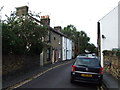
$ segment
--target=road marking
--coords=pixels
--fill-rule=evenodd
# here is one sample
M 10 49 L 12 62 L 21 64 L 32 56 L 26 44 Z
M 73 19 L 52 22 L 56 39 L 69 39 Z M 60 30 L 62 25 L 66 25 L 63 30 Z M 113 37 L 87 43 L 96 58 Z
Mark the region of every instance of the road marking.
M 42 72 L 37 74 L 38 75 L 35 75 L 32 77 L 24 81 L 18 83 L 12 86 L 11 86 L 5 90 L 12 90 L 16 88 L 18 88 L 23 85 L 33 80 L 34 79 L 38 78 L 39 77 L 49 71 L 53 69 L 61 66 L 64 65 L 71 63 L 73 61 L 69 61 L 69 62 L 57 65 L 46 70 Z
M 104 90 L 102 86 L 101 85 L 101 90 Z
M 97 87 L 97 90 L 104 90 L 102 86 L 101 87 Z
M 97 89 L 98 90 L 100 90 L 98 86 Z
M 31 81 L 33 79 L 29 79 L 27 80 L 26 80 L 13 87 L 10 88 L 12 89 L 13 88 L 17 88 Z

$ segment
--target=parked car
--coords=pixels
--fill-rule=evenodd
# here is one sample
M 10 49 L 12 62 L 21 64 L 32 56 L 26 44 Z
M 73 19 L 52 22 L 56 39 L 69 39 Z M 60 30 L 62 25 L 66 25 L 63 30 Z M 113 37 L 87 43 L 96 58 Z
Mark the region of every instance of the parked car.
M 79 56 L 79 58 L 78 56 L 72 66 L 71 77 L 71 83 L 76 82 L 74 81 L 80 82 L 95 83 L 99 85 L 103 84 L 102 83 L 103 75 L 103 71 L 102 73 L 103 68 L 101 67 L 100 62 L 98 58 L 92 58 L 83 56 Z

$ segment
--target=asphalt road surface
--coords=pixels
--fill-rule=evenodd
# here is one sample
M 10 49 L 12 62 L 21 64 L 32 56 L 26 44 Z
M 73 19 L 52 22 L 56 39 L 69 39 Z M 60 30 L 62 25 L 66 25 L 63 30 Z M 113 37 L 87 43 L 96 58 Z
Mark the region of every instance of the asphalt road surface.
M 82 88 L 79 90 L 99 90 L 97 86 L 98 85 L 92 84 L 80 83 L 76 83 L 72 84 L 70 81 L 70 74 L 72 62 L 64 65 L 62 65 L 53 69 L 49 70 L 43 74 L 42 74 L 38 77 L 36 79 L 32 80 L 29 82 L 19 87 L 20 88 Z

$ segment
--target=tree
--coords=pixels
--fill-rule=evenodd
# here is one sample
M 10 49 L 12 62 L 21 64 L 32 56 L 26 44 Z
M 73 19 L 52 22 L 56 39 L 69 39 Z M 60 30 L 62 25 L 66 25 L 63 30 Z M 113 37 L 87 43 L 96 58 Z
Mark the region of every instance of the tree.
M 75 41 L 77 40 L 76 36 L 77 32 L 77 30 L 75 26 L 73 25 L 68 25 L 66 28 L 65 26 L 63 30 L 60 31 L 66 35 L 71 39 Z
M 65 28 L 61 31 L 65 34 L 71 39 L 75 42 L 76 45 L 77 43 L 77 46 L 79 54 L 85 53 L 85 51 L 88 47 L 90 39 L 84 31 L 77 31 L 76 27 L 73 25 L 68 25 L 67 27 L 63 27 Z
M 97 53 L 97 49 L 95 45 L 91 43 L 88 43 L 87 46 L 86 50 L 87 50 L 91 53 Z
M 80 31 L 78 38 L 79 36 L 79 43 L 80 51 L 81 55 L 83 52 L 84 54 L 87 47 L 87 45 L 90 40 L 90 39 L 84 31 Z
M 2 29 L 3 27 L 2 32 L 2 45 L 3 43 L 2 48 L 3 48 L 2 51 L 3 49 L 3 54 L 9 54 L 14 52 L 15 53 L 19 53 L 17 52 L 22 53 L 23 53 L 24 49 L 23 46 L 22 48 L 23 43 L 22 39 L 18 38 L 15 34 L 15 33 L 11 31 L 9 25 L 4 23 L 3 22 Z
M 7 20 L 4 22 L 2 22 L 3 26 L 2 24 L 3 32 L 2 33 L 3 45 L 3 54 L 39 54 L 41 53 L 45 43 L 43 42 L 42 41 L 42 37 L 45 37 L 46 36 L 47 28 L 44 26 L 40 24 L 41 23 L 35 20 L 35 19 L 28 15 L 24 16 L 19 16 L 21 17 L 16 16 L 16 15 L 13 11 L 9 17 L 7 15 Z

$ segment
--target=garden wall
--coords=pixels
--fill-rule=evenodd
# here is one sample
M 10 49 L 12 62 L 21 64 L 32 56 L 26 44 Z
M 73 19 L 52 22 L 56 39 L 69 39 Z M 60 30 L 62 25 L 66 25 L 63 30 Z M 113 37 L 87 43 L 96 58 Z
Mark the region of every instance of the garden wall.
M 103 52 L 104 56 L 103 55 L 104 65 L 104 72 L 108 72 L 112 74 L 112 75 L 118 79 L 120 79 L 120 58 L 119 54 L 115 53 L 117 52 L 110 51 L 107 51 Z
M 2 75 L 5 76 L 6 76 L 11 73 L 21 71 L 21 72 L 27 70 L 28 70 L 32 68 L 36 67 L 40 65 L 40 59 L 39 55 L 32 55 L 34 56 L 26 55 L 3 55 L 2 58 Z

